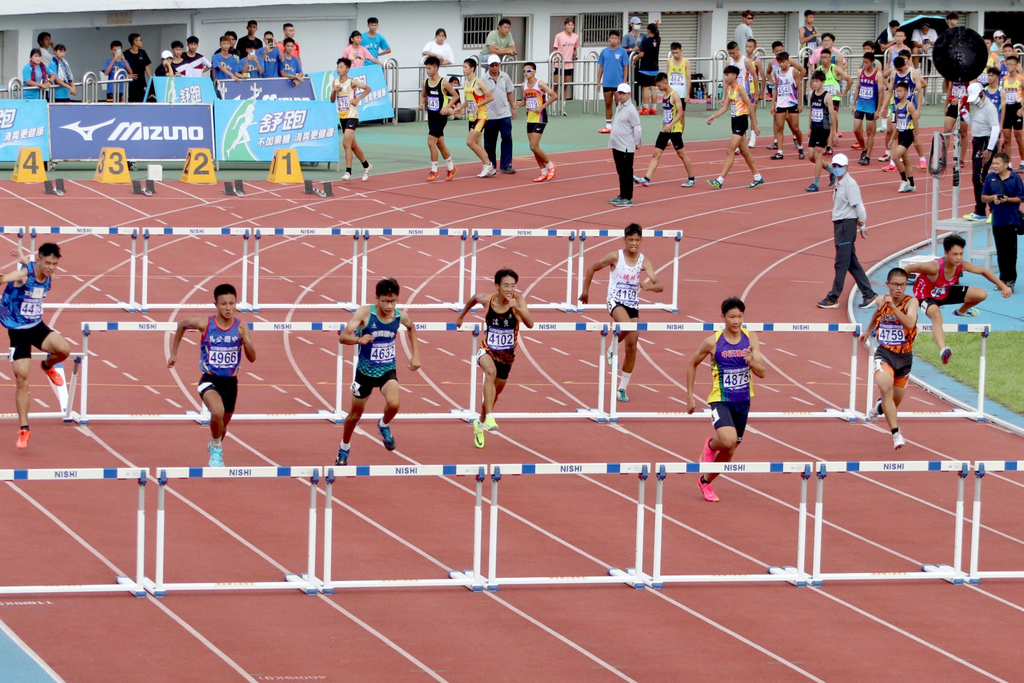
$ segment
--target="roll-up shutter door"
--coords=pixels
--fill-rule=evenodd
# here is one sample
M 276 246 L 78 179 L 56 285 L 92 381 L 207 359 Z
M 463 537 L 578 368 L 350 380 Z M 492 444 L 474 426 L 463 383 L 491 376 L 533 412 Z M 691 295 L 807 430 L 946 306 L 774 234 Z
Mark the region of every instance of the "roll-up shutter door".
M 764 50 L 766 54 L 771 54 L 771 44 L 777 40 L 786 44 L 786 25 L 788 14 L 784 12 L 755 12 L 754 20 L 751 28 L 758 47 Z M 729 12 L 727 42 L 732 42 L 736 28 L 741 22 L 743 12 Z M 712 54 L 720 49 L 725 50 L 725 45 L 713 46 Z M 742 52 L 746 47 L 741 45 L 739 47 Z
M 691 12 L 686 13 L 680 12 L 666 12 L 661 15 L 660 30 L 662 48 L 660 54 L 663 64 L 667 61 L 670 46 L 672 42 L 679 42 L 682 46 L 682 56 L 692 58 L 697 57 L 698 43 L 698 33 L 699 13 Z
M 815 15 L 815 25 L 820 33 L 832 33 L 835 37 L 835 48 L 841 49 L 848 46 L 850 55 L 854 56 L 862 55 L 862 42 L 876 40 L 881 29 L 877 27 L 877 12 L 821 12 Z

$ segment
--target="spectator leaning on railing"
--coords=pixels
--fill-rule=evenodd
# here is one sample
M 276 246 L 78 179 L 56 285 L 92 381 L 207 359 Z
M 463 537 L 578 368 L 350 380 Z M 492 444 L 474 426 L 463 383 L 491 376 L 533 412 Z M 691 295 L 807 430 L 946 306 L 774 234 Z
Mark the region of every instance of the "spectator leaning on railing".
M 47 67 L 43 64 L 41 49 L 33 48 L 30 53 L 30 60 L 22 70 L 23 92 L 23 99 L 45 99 L 45 94 L 51 86 L 50 80 L 47 74 Z
M 124 56 L 131 68 L 129 75 L 131 81 L 128 92 L 128 102 L 144 102 L 148 77 L 152 77 L 152 72 L 150 68 L 151 61 L 143 47 L 143 37 L 139 34 L 133 33 L 129 35 L 129 47 Z
M 435 33 L 435 38 L 424 46 L 422 56 L 426 57 L 433 56 L 438 58 L 442 66 L 450 64 L 454 62 L 454 54 L 450 45 L 446 44 L 446 31 L 442 28 L 438 28 Z
M 485 40 L 484 46 L 480 54 L 484 61 L 490 55 L 509 56 L 513 57 L 517 55 L 514 39 L 510 34 L 511 30 L 511 21 L 506 18 L 500 18 L 498 25 L 498 29 L 490 31 Z
M 54 48 L 55 55 L 47 69 L 48 75 L 55 86 L 54 97 L 54 102 L 61 103 L 70 102 L 71 96 L 77 96 L 77 91 L 74 84 L 74 76 L 70 65 L 66 58 L 66 47 L 62 44 L 57 44 Z
M 267 31 L 264 36 L 265 47 L 260 48 L 257 52 L 257 56 L 261 60 L 263 68 L 262 74 L 264 78 L 278 77 L 279 73 L 279 59 L 281 54 L 278 49 L 272 32 Z
M 113 81 L 117 80 L 121 74 L 130 76 L 132 71 L 130 66 L 123 56 L 122 43 L 117 40 L 113 40 L 110 45 L 111 57 L 106 59 L 102 67 L 102 72 L 106 80 L 109 81 L 107 85 L 107 101 L 114 101 L 114 85 Z M 124 92 L 124 84 L 118 84 L 118 95 L 123 98 Z
M 207 71 L 212 70 L 212 63 L 204 56 L 198 52 L 199 40 L 196 36 L 191 36 L 186 39 L 187 50 L 183 56 L 183 61 L 176 69 L 179 74 L 188 77 L 198 77 Z

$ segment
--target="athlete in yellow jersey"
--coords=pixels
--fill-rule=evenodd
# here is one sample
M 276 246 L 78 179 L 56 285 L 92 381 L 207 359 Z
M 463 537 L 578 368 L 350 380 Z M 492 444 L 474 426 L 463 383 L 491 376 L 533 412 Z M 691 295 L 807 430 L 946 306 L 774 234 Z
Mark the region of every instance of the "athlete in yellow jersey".
M 341 177 L 343 181 L 350 181 L 353 153 L 363 166 L 363 181 L 368 180 L 372 168 L 355 138 L 355 131 L 358 125 L 358 102 L 371 90 L 361 83 L 349 78 L 348 73 L 351 66 L 351 61 L 344 57 L 337 60 L 337 77 L 334 81 L 331 90 L 330 101 L 336 104 L 343 133 L 343 146 L 345 151 L 346 165 L 346 173 Z
M 496 176 L 496 171 L 491 164 L 481 143 L 482 132 L 487 119 L 487 104 L 493 100 L 493 96 L 486 83 L 476 77 L 478 64 L 475 58 L 467 58 L 463 64 L 463 70 L 465 81 L 465 101 L 459 105 L 458 113 L 466 112 L 468 122 L 467 146 L 476 154 L 483 164 L 483 168 L 478 177 Z
M 662 119 L 663 126 L 658 135 L 650 164 L 647 173 L 644 177 L 633 177 L 634 183 L 643 186 L 648 186 L 660 162 L 660 158 L 670 141 L 684 164 L 688 178 L 681 187 L 691 187 L 696 183 L 691 162 L 685 151 L 682 136 L 685 126 L 685 107 L 679 92 L 672 89 L 669 75 L 663 72 L 657 75 L 655 83 L 657 92 L 661 95 L 663 112 Z
M 879 398 L 867 415 L 867 421 L 874 421 L 880 414 L 884 414 L 892 434 L 894 449 L 901 449 L 906 443 L 898 427 L 897 410 L 904 396 L 911 370 L 913 356 L 912 347 L 916 335 L 919 304 L 915 297 L 905 294 L 909 274 L 901 268 L 893 268 L 888 272 L 887 283 L 889 293 L 874 300 L 877 308 L 861 337 L 861 342 L 865 342 L 877 326 L 876 337 L 878 344 L 872 363 L 874 381 L 880 392 Z
M 1002 83 L 1002 100 L 1003 104 L 1002 121 L 1002 133 L 1005 140 L 1004 151 L 1010 156 L 1012 145 L 1012 140 L 1016 140 L 1019 153 L 1021 157 L 1021 163 L 1018 173 L 1024 172 L 1024 119 L 1022 119 L 1022 101 L 1024 101 L 1024 82 L 1018 57 L 1014 53 L 1003 57 L 1008 71 Z
M 689 88 L 691 83 L 689 63 L 687 59 L 682 56 L 682 47 L 680 42 L 672 42 L 670 48 L 670 56 L 667 62 L 667 73 L 669 86 L 680 96 L 683 108 L 685 111 L 686 100 L 689 94 Z
M 746 137 L 748 126 L 752 124 L 755 134 L 761 134 L 756 121 L 747 115 L 750 110 L 750 97 L 738 81 L 740 70 L 736 65 L 725 66 L 723 78 L 727 97 L 723 99 L 722 107 L 706 120 L 710 126 L 714 119 L 730 110 L 732 124 L 731 128 L 732 134 L 727 150 L 725 163 L 721 174 L 717 179 L 707 181 L 713 188 L 720 189 L 734 162 L 735 151 L 739 149 L 753 175 L 753 182 L 746 187 L 753 189 L 764 183 L 750 152 Z
M 540 182 L 553 179 L 555 175 L 555 165 L 541 148 L 539 143 L 548 122 L 547 107 L 556 100 L 555 92 L 543 81 L 537 77 L 536 64 L 532 62 L 525 62 L 523 70 L 524 77 L 523 90 L 523 99 L 515 103 L 515 109 L 525 107 L 527 111 L 527 133 L 531 149 L 540 168 L 540 174 L 533 182 Z

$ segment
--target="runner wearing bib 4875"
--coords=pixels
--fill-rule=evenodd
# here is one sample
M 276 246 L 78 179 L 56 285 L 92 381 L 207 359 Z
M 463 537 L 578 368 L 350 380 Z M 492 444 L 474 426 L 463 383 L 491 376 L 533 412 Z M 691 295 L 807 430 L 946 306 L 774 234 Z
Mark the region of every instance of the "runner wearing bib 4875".
M 496 294 L 474 294 L 466 303 L 455 322 L 457 327 L 461 327 L 466 314 L 476 305 L 486 305 L 484 330 L 481 335 L 480 348 L 476 358 L 485 375 L 482 401 L 479 418 L 473 421 L 474 441 L 477 448 L 484 448 L 484 431 L 498 430 L 498 426 L 491 413 L 498 397 L 502 392 L 509 376 L 518 342 L 518 330 L 521 323 L 532 329 L 534 323 L 524 297 L 516 292 L 518 277 L 516 272 L 506 267 L 496 272 L 494 279 Z

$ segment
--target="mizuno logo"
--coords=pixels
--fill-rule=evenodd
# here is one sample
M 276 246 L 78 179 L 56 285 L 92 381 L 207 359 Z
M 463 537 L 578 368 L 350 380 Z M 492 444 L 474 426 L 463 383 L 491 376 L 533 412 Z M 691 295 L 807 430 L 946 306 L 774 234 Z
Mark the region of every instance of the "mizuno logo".
M 91 126 L 86 126 L 84 127 L 80 125 L 81 121 L 77 121 L 71 124 L 61 126 L 61 128 L 67 129 L 77 133 L 86 141 L 92 141 L 94 132 L 102 127 L 110 125 L 114 123 L 116 119 L 110 119 L 108 121 Z

